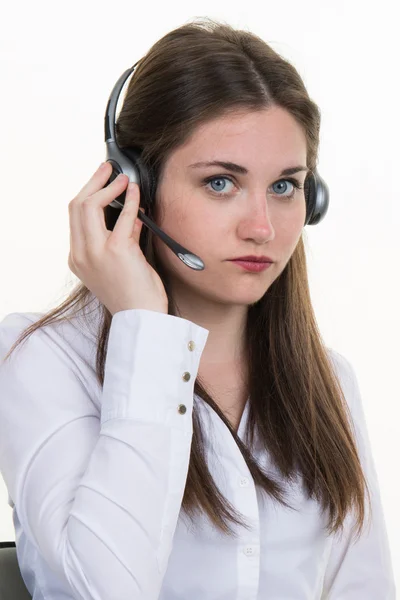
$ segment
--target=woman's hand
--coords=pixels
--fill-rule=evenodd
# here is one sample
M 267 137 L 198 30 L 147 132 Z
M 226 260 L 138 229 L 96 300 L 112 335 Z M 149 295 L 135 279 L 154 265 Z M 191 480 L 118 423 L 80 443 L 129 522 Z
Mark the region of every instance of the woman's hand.
M 146 309 L 168 314 L 168 300 L 164 286 L 159 276 L 147 261 L 139 245 L 139 239 L 143 222 L 137 218 L 140 200 L 140 190 L 138 185 L 134 183 L 128 187 L 124 206 L 115 224 L 113 231 L 109 231 L 105 226 L 104 209 L 127 188 L 128 180 L 127 175 L 120 175 L 106 187 L 106 184 L 112 173 L 112 165 L 107 162 L 100 167 L 72 201 L 68 204 L 70 224 L 70 249 L 68 265 L 71 270 L 113 315 L 119 311 L 133 309 Z

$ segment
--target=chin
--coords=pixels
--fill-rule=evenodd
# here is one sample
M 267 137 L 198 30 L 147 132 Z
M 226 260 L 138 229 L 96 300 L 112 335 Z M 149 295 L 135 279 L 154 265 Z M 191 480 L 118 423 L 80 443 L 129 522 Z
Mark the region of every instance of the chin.
M 238 293 L 237 289 L 229 294 L 217 297 L 214 294 L 213 299 L 222 304 L 230 305 L 235 306 L 252 306 L 258 303 L 264 296 L 269 289 L 265 287 L 261 293 L 249 293 L 249 291 L 243 291 L 243 293 Z

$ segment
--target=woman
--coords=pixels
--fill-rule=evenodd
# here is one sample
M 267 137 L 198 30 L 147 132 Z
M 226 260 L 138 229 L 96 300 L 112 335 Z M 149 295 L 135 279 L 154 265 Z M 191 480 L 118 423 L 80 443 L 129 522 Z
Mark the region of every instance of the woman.
M 35 599 L 201 600 L 248 598 L 256 600 L 299 599 L 393 600 L 395 592 L 382 505 L 356 376 L 350 363 L 321 340 L 310 299 L 302 234 L 306 215 L 304 191 L 307 174 L 316 169 L 321 115 L 294 67 L 255 35 L 210 20 L 186 24 L 159 39 L 140 62 L 129 84 L 117 125 L 118 145 L 125 149 L 140 147 L 142 160 L 153 171 L 158 188 L 146 212 L 164 231 L 204 260 L 205 270 L 191 270 L 137 219 L 141 190 L 124 176 L 107 185 L 112 171 L 109 162 L 99 168 L 69 204 L 71 247 L 68 265 L 81 281 L 65 302 L 47 314 L 15 313 L 6 316 L 0 326 L 1 356 L 0 466 L 13 510 L 19 564 L 28 589 Z M 231 260 L 245 255 L 268 256 L 269 266 L 256 273 Z M 126 190 L 125 206 L 109 230 L 110 203 Z M 291 177 L 281 175 L 293 166 Z M 225 165 L 203 165 L 216 160 Z

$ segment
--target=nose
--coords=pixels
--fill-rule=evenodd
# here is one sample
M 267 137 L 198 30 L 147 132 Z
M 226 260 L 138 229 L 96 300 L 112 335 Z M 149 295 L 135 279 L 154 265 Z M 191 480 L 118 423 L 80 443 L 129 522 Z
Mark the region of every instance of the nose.
M 267 241 L 273 240 L 275 236 L 275 230 L 272 223 L 271 213 L 266 196 L 264 191 L 264 194 L 252 199 L 248 206 L 246 214 L 242 216 L 239 225 L 239 233 L 243 239 L 252 239 L 259 243 L 264 243 Z

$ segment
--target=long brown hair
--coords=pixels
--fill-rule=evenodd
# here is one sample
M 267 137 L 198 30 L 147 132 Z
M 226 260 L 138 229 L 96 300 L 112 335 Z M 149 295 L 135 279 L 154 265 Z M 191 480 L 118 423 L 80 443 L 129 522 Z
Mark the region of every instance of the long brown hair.
M 365 520 L 364 494 L 370 495 L 359 458 L 347 405 L 341 386 L 319 332 L 310 299 L 304 243 L 302 237 L 284 270 L 257 303 L 248 307 L 246 334 L 249 373 L 248 386 L 249 398 L 248 445 L 243 443 L 197 376 L 193 391 L 215 411 L 230 430 L 256 484 L 277 501 L 288 507 L 282 486 L 259 467 L 250 450 L 256 427 L 263 445 L 285 480 L 290 483 L 300 474 L 309 498 L 314 498 L 329 515 L 327 527 L 330 534 L 342 529 L 345 515 L 354 507 L 356 528 L 359 536 Z M 285 108 L 303 128 L 307 142 L 307 167 L 312 170 L 316 168 L 320 123 L 320 109 L 310 98 L 296 69 L 256 35 L 243 30 L 236 30 L 226 23 L 205 18 L 194 20 L 168 33 L 154 44 L 140 61 L 128 85 L 116 126 L 118 144 L 124 149 L 141 148 L 143 162 L 157 177 L 171 152 L 186 141 L 197 127 L 207 121 L 230 111 L 264 109 L 274 105 Z M 201 419 L 193 406 L 193 435 L 188 474 L 181 508 L 192 518 L 202 509 L 216 528 L 228 535 L 235 535 L 227 521 L 246 526 L 240 515 L 220 492 L 209 472 L 204 451 Z M 7 358 L 19 343 L 39 328 L 86 311 L 97 298 L 80 282 L 62 303 L 24 330 L 9 352 Z M 99 304 L 100 323 L 98 329 L 96 364 L 97 377 L 103 386 L 108 337 L 112 317 L 107 308 Z M 140 239 L 141 249 L 149 262 L 161 276 L 169 298 L 169 314 L 176 314 L 166 275 L 162 272 L 153 248 L 152 232 L 143 226 Z M 146 209 L 150 218 L 156 218 L 157 201 L 158 196 Z M 106 219 L 115 221 L 117 215 L 107 206 Z

